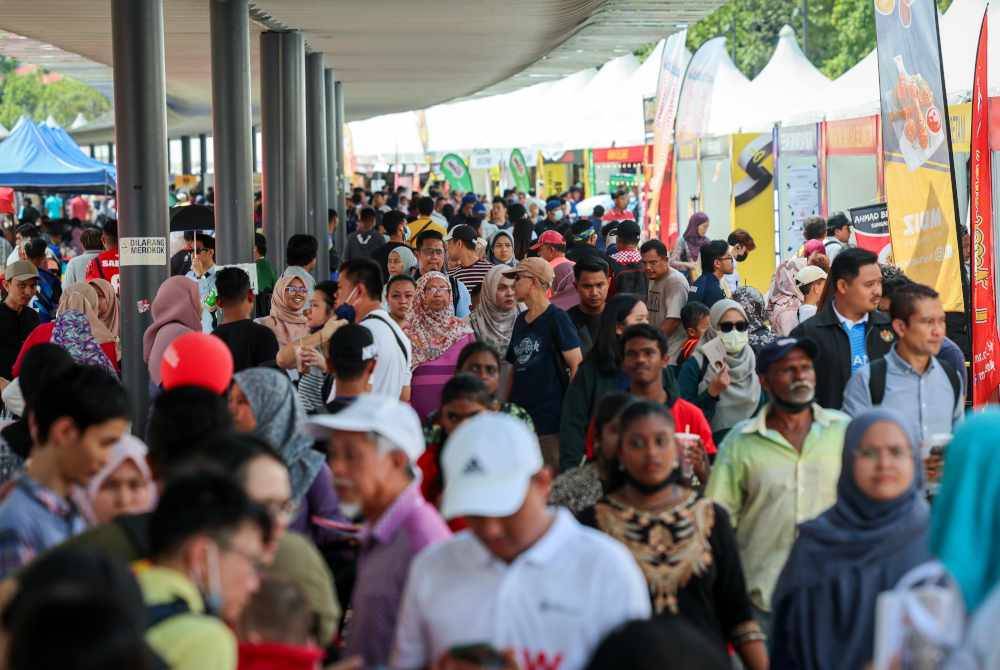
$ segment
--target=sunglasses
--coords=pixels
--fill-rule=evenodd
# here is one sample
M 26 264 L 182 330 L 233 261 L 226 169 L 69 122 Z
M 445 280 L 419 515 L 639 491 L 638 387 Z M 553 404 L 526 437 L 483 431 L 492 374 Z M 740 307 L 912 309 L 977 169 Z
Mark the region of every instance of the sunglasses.
M 748 328 L 748 323 L 745 321 L 741 321 L 737 322 L 724 322 L 719 324 L 719 330 L 724 333 L 730 333 L 734 328 L 739 332 L 746 332 Z

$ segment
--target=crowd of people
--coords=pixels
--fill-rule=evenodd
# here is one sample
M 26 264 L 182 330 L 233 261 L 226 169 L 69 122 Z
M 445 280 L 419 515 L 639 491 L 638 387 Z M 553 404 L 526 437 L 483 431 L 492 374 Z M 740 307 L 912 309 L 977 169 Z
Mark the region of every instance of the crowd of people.
M 965 417 L 967 354 L 949 336 L 939 295 L 852 243 L 850 222 L 842 214 L 805 221 L 803 248 L 779 265 L 766 293 L 739 280 L 738 268 L 757 247 L 747 230 L 711 240 L 709 216 L 695 212 L 675 242 L 645 236 L 631 194 L 619 191 L 608 211 L 579 212 L 580 188 L 542 200 L 510 190 L 492 199 L 433 187 L 422 193 L 356 188 L 330 219 L 329 239 L 292 235 L 278 264 L 263 230 L 256 235 L 256 279 L 239 266 L 218 267 L 210 231 L 178 235 L 167 278 L 152 301 L 142 352 L 153 398 L 143 436 L 131 436 L 128 392 L 120 383 L 117 221 L 108 215 L 99 226 L 28 213 L 7 253 L 0 318 L 0 385 L 7 424 L 0 430 L 0 667 L 242 669 L 391 668 L 563 670 L 678 667 L 714 669 L 918 667 L 988 668 L 1000 655 L 992 628 L 1000 619 L 997 561 L 1000 477 L 989 445 L 1000 411 Z M 886 614 L 879 598 L 903 590 L 920 600 L 907 574 L 936 565 L 937 589 L 959 604 L 958 633 L 950 637 Z M 330 254 L 332 276 L 314 274 L 319 253 Z M 332 246 L 338 225 L 346 228 L 345 248 Z

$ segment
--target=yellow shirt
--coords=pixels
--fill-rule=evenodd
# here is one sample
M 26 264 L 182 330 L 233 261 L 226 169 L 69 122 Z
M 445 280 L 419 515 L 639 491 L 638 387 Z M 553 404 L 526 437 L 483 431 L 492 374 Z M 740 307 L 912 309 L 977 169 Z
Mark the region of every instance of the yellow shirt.
M 204 614 L 205 607 L 198 589 L 185 575 L 169 568 L 151 566 L 136 568 L 136 574 L 146 606 L 167 603 L 180 599 L 187 603 L 190 612 L 171 617 L 149 629 L 146 634 L 146 640 L 161 658 L 167 662 L 171 670 L 236 670 L 238 659 L 236 637 L 220 619 Z
M 424 230 L 435 230 L 441 233 L 443 236 L 447 234 L 447 228 L 430 217 L 419 218 L 408 224 L 408 235 L 407 240 L 410 247 L 415 247 L 415 239 L 418 234 Z
M 758 609 L 770 611 L 773 592 L 796 536 L 798 524 L 814 518 L 834 504 L 837 498 L 836 489 L 841 467 L 844 435 L 850 417 L 838 411 L 824 409 L 814 403 L 812 424 L 801 451 L 797 451 L 779 432 L 768 428 L 765 421 L 770 406 L 766 404 L 756 416 L 735 426 L 719 446 L 719 453 L 712 470 L 705 494 L 727 509 L 736 530 L 737 542 L 751 600 Z

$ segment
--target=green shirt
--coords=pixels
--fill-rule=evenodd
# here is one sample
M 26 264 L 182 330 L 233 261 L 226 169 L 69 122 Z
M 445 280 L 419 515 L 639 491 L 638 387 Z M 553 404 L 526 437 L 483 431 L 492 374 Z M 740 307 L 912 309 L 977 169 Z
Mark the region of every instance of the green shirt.
M 261 258 L 256 261 L 257 273 L 257 287 L 258 293 L 272 292 L 277 280 L 277 276 L 274 269 L 266 258 Z
M 237 640 L 228 627 L 219 619 L 206 614 L 202 598 L 196 586 L 183 574 L 165 567 L 153 566 L 137 568 L 137 577 L 146 605 L 165 604 L 181 598 L 187 605 L 190 612 L 171 617 L 149 629 L 146 634 L 146 640 L 172 670 L 235 670 L 237 666 Z
M 751 599 L 756 608 L 769 612 L 774 588 L 795 539 L 797 525 L 814 518 L 834 504 L 837 498 L 837 484 L 841 468 L 844 433 L 851 418 L 838 411 L 824 409 L 814 403 L 812 426 L 799 452 L 779 432 L 766 426 L 766 417 L 771 405 L 765 405 L 757 415 L 736 425 L 719 446 L 719 454 L 712 470 L 705 494 L 727 509 L 736 531 L 737 541 Z

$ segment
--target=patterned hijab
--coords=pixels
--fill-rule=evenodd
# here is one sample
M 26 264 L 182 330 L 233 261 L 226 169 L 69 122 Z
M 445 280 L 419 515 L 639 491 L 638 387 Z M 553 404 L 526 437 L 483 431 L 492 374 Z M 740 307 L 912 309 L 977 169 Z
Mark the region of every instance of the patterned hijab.
M 286 289 L 295 278 L 302 280 L 300 276 L 286 273 L 276 282 L 272 296 L 270 315 L 259 320 L 261 324 L 266 326 L 274 332 L 280 346 L 284 346 L 310 334 L 307 317 L 303 313 L 309 299 L 297 310 L 293 308 L 288 300 Z M 312 291 L 307 283 L 306 288 Z
M 313 439 L 304 434 L 305 411 L 291 382 L 286 374 L 270 368 L 250 368 L 237 373 L 233 379 L 246 396 L 257 424 L 252 434 L 266 441 L 278 451 L 289 470 L 293 499 L 299 502 L 306 494 L 325 462 L 323 455 L 312 449 Z
M 512 335 L 512 331 L 519 311 L 516 302 L 514 307 L 507 311 L 502 311 L 495 302 L 496 293 L 505 272 L 510 271 L 510 267 L 504 264 L 500 264 L 493 267 L 484 277 L 478 305 L 470 318 L 470 324 L 478 339 L 488 343 L 503 355 L 506 351 Z
M 97 292 L 99 297 L 98 308 L 98 316 L 110 333 L 114 336 L 117 341 L 120 336 L 120 310 L 119 297 L 115 292 L 111 284 L 106 280 L 98 278 L 88 282 Z M 100 305 L 100 299 L 104 299 L 105 304 L 103 311 Z
M 749 286 L 740 286 L 733 293 L 732 298 L 743 306 L 749 325 L 748 333 L 750 345 L 756 355 L 766 345 L 774 341 L 775 336 L 764 322 L 765 303 L 762 295 L 756 288 Z
M 58 315 L 70 310 L 82 313 L 87 317 L 93 337 L 99 344 L 115 341 L 115 337 L 99 317 L 98 309 L 99 303 L 99 296 L 95 288 L 88 283 L 80 282 L 67 286 L 64 290 L 59 302 L 57 311 Z
M 55 320 L 51 342 L 66 349 L 76 363 L 104 367 L 117 377 L 117 372 L 109 359 L 93 336 L 90 322 L 85 314 L 76 310 L 68 309 L 57 315 Z
M 439 272 L 433 271 L 421 276 L 416 285 L 417 290 L 411 317 L 404 326 L 404 331 L 411 340 L 413 356 L 411 367 L 415 368 L 423 363 L 434 360 L 445 354 L 450 347 L 463 337 L 473 333 L 472 328 L 463 320 L 455 316 L 448 277 Z M 425 291 L 430 279 L 441 279 L 448 287 L 449 296 L 444 309 L 432 310 L 429 306 Z

